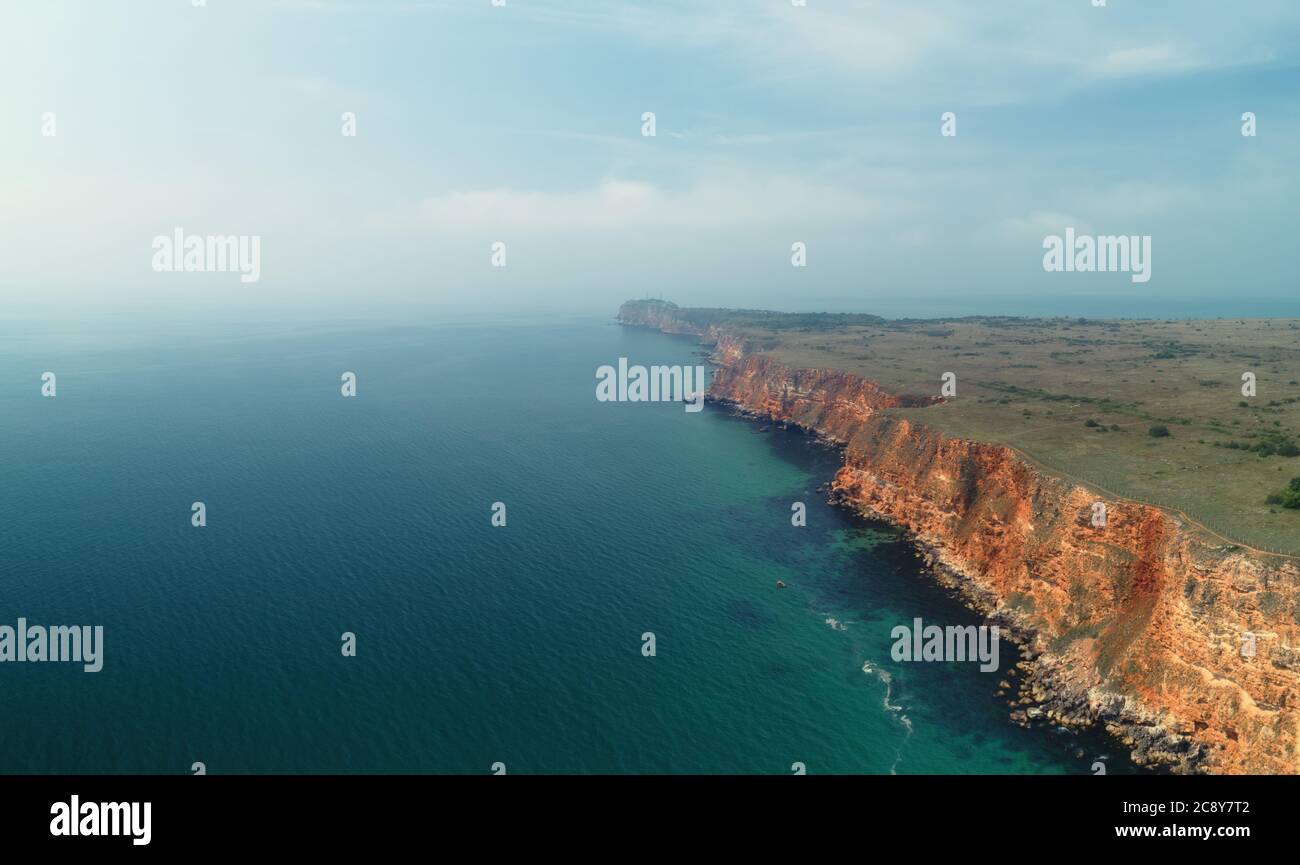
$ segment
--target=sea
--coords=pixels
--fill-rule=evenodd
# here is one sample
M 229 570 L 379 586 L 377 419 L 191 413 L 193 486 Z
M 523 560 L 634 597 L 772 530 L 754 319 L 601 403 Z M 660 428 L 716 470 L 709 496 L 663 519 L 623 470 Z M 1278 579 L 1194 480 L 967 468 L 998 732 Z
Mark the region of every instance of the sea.
M 217 316 L 178 324 L 115 319 L 0 322 L 0 624 L 103 626 L 102 670 L 55 662 L 0 662 L 4 714 L 0 773 L 356 773 L 1087 774 L 1134 771 L 1121 747 L 1103 737 L 1015 726 L 999 687 L 1018 655 L 1002 640 L 998 670 L 982 672 L 979 664 L 893 661 L 891 631 L 900 624 L 979 625 L 984 621 L 932 578 L 903 532 L 825 503 L 840 453 L 803 433 L 743 418 L 712 404 L 696 414 L 673 402 L 599 402 L 595 371 L 603 364 L 703 364 L 697 342 L 590 316 L 411 321 L 241 321 Z M 806 526 L 792 525 L 793 503 L 806 505 Z M 54 372 L 55 396 L 42 396 L 43 373 Z M 344 373 L 355 374 L 356 396 L 343 396 Z

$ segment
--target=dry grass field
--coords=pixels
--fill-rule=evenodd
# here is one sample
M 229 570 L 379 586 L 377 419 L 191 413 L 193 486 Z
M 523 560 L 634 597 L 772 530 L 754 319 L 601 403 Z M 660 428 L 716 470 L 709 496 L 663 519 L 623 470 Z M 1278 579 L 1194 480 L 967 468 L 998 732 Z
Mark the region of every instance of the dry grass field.
M 896 392 L 938 395 L 946 371 L 956 375 L 956 396 L 941 406 L 898 410 L 959 437 L 1011 445 L 1048 470 L 1115 494 L 1181 511 L 1228 540 L 1270 551 L 1300 554 L 1300 511 L 1265 501 L 1300 473 L 1300 319 L 1120 320 L 981 318 L 888 321 L 868 316 L 808 316 L 740 312 L 725 317 L 729 326 L 744 333 L 754 346 L 789 366 L 849 369 Z M 718 321 L 725 314 L 712 310 L 683 310 L 683 317 Z M 1243 396 L 1243 373 L 1255 374 L 1255 396 Z M 1158 425 L 1169 430 L 1162 438 L 1149 434 Z

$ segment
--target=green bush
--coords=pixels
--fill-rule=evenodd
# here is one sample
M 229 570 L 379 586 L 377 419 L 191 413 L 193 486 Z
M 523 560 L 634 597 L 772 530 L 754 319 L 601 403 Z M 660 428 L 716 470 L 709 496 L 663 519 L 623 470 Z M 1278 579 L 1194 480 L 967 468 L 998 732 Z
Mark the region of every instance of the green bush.
M 1278 493 L 1269 495 L 1265 500 L 1266 504 L 1276 504 L 1289 509 L 1300 509 L 1300 476 L 1291 480 L 1287 488 Z
M 1256 442 L 1238 441 L 1215 442 L 1213 446 L 1236 450 L 1240 450 L 1252 452 L 1262 457 L 1277 455 L 1285 457 L 1293 457 L 1300 456 L 1300 446 L 1286 434 L 1276 431 L 1266 431 Z M 1251 432 L 1251 436 L 1257 435 Z
M 1163 425 L 1157 425 L 1150 428 L 1148 434 L 1152 437 L 1158 438 L 1163 437 L 1169 437 L 1170 435 L 1169 429 Z

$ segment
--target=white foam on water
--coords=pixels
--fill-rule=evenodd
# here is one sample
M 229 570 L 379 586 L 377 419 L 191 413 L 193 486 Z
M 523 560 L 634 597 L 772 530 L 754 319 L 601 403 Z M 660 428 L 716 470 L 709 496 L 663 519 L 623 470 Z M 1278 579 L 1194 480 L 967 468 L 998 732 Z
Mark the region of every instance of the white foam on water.
M 862 668 L 865 674 L 873 676 L 885 686 L 882 704 L 886 711 L 896 719 L 906 732 L 904 741 L 910 738 L 913 728 L 911 721 L 904 713 L 904 708 L 898 704 L 891 703 L 893 679 L 891 674 L 887 670 L 877 667 L 869 661 L 865 661 Z M 901 747 L 896 752 L 895 759 L 888 774 L 897 775 L 896 768 L 902 757 Z

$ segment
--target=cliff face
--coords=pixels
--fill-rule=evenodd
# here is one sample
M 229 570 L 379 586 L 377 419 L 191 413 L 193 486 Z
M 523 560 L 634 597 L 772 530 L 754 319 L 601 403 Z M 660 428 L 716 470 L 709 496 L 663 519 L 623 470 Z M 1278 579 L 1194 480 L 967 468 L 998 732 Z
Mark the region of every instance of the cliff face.
M 887 393 L 872 382 L 855 375 L 835 370 L 792 370 L 757 354 L 736 356 L 734 349 L 715 357 L 722 365 L 716 370 L 710 391 L 711 395 L 737 404 L 748 410 L 795 423 L 844 442 L 880 408 L 922 405 L 938 402 L 939 398 L 921 400 Z
M 894 522 L 912 532 L 938 574 L 962 588 L 976 604 L 1015 632 L 1026 648 L 1014 718 L 1026 724 L 1101 725 L 1130 746 L 1138 763 L 1163 764 L 1181 772 L 1292 773 L 1300 771 L 1297 730 L 1300 714 L 1300 570 L 1293 561 L 1216 544 L 1173 515 L 1152 506 L 1113 500 L 1039 470 L 1010 448 L 950 438 L 916 421 L 879 413 L 879 409 L 916 405 L 859 377 L 834 370 L 793 370 L 745 350 L 743 343 L 714 328 L 699 328 L 663 309 L 648 318 L 671 318 L 669 332 L 694 333 L 715 346 L 716 371 L 709 396 L 749 412 L 802 426 L 846 444 L 844 465 L 833 482 L 834 496 L 843 504 Z M 620 321 L 661 327 L 625 305 Z M 1106 504 L 1105 526 L 1092 525 L 1093 503 Z
M 617 319 L 622 324 L 652 327 L 666 333 L 697 336 L 713 346 L 713 361 L 722 366 L 728 366 L 738 361 L 747 354 L 748 348 L 739 337 L 715 326 L 699 325 L 678 316 L 682 311 L 675 303 L 659 300 L 626 301 L 620 308 Z
M 699 335 L 702 331 L 687 322 L 678 318 L 680 309 L 675 303 L 659 300 L 626 301 L 620 308 L 617 320 L 622 323 L 647 326 L 656 328 L 667 333 L 681 333 Z
M 1157 507 L 1106 500 L 1106 525 L 1092 526 L 1093 503 L 1100 497 L 1087 489 L 1041 473 L 1008 448 L 951 439 L 908 420 L 877 416 L 855 433 L 833 487 L 842 501 L 866 512 L 882 515 L 906 527 L 933 551 L 936 560 L 969 580 L 982 605 L 1027 636 L 1031 656 L 1021 696 L 1045 718 L 1074 724 L 1099 723 L 1133 747 L 1137 762 L 1166 763 L 1181 771 L 1276 773 L 1297 771 L 1297 688 L 1300 684 L 1295 617 L 1300 576 L 1294 563 L 1214 546 Z M 1243 656 L 1246 634 L 1254 633 L 1255 656 Z

